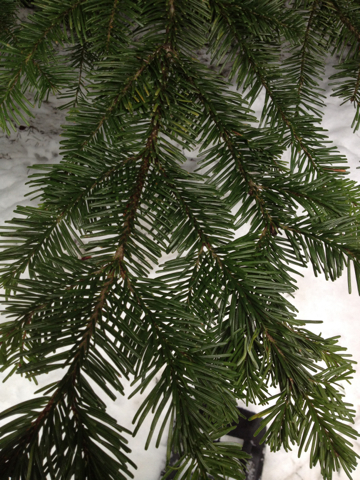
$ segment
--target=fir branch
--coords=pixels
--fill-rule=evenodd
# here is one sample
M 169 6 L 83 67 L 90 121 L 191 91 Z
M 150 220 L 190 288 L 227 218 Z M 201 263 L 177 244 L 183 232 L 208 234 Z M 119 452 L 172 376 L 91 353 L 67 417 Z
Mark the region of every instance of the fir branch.
M 87 67 L 92 59 L 90 55 L 88 42 L 84 42 L 79 45 L 80 52 L 80 56 L 73 61 L 71 65 L 73 68 L 76 67 L 78 68 L 78 74 L 77 81 L 75 86 L 75 90 L 74 99 L 70 102 L 61 108 L 67 108 L 71 107 L 75 108 L 78 106 L 80 98 L 84 96 L 83 89 L 87 93 L 86 79 Z M 74 57 L 74 51 L 72 51 L 72 57 Z M 68 97 L 69 93 L 65 96 Z
M 15 15 L 7 24 L 9 45 L 2 46 L 0 124 L 30 115 L 24 94 L 33 88 L 39 104 L 52 89 L 69 100 L 70 109 L 60 165 L 39 167 L 31 182 L 41 206 L 17 209 L 22 216 L 3 229 L 2 282 L 7 290 L 7 314 L 14 318 L 1 324 L 0 357 L 4 367 L 30 378 L 67 366 L 64 378 L 46 389 L 46 397 L 32 400 L 3 413 L 0 419 L 19 415 L 1 428 L 0 463 L 13 478 L 37 477 L 70 478 L 83 469 L 84 475 L 113 480 L 131 475 L 123 431 L 105 412 L 105 407 L 86 380 L 91 378 L 112 400 L 125 389 L 118 377 L 135 375 L 133 394 L 147 392 L 134 419 L 136 433 L 151 410 L 154 414 L 145 447 L 149 446 L 158 424 L 157 446 L 169 428 L 169 448 L 179 453 L 178 477 L 242 478 L 237 458 L 246 459 L 235 447 L 213 443 L 237 421 L 236 399 L 268 404 L 270 385 L 281 389 L 275 404 L 263 412 L 268 429 L 265 438 L 273 451 L 297 442 L 302 450 L 311 447 L 310 464 L 320 463 L 324 479 L 341 467 L 350 475 L 358 460 L 348 441 L 358 435 L 349 425 L 354 415 L 338 390 L 339 382 L 350 380 L 354 367 L 335 338 L 325 339 L 304 329 L 305 321 L 296 320 L 294 308 L 284 295 L 295 293 L 295 267 L 312 264 L 314 271 L 334 280 L 352 263 L 360 290 L 358 223 L 359 188 L 340 176 L 346 172 L 345 159 L 326 146 L 326 138 L 316 124 L 321 118 L 324 104 L 317 85 L 326 53 L 343 47 L 350 38 L 357 38 L 358 10 L 353 1 L 307 2 L 249 1 L 244 3 L 213 0 L 96 1 L 42 0 L 30 20 L 15 28 Z M 337 95 L 356 103 L 359 80 L 357 58 L 353 47 L 339 70 Z M 197 61 L 198 50 L 208 43 L 211 62 L 228 64 L 230 77 L 249 90 L 245 98 L 229 89 L 230 85 Z M 186 173 L 181 148 L 206 150 L 197 174 Z M 264 88 L 266 97 L 263 119 L 267 128 L 249 126 L 254 121 L 247 100 L 253 102 Z M 151 272 L 164 253 L 176 252 L 178 257 L 163 264 L 155 279 Z M 233 240 L 237 229 L 248 221 L 249 234 Z M 289 145 L 292 149 L 290 167 L 280 157 Z M 54 42 L 70 43 L 62 57 L 54 46 Z M 284 48 L 290 57 L 282 61 L 278 52 Z M 28 269 L 30 280 L 21 278 Z M 358 110 L 354 122 L 360 125 Z
M 118 5 L 119 0 L 114 0 L 113 5 L 111 16 L 109 20 L 108 27 L 106 45 L 106 51 L 109 51 L 109 48 L 111 37 L 113 26 L 115 15 L 117 11 Z
M 62 10 L 60 14 L 52 19 L 53 20 L 51 24 L 45 28 L 34 44 L 28 47 L 28 51 L 26 53 L 25 49 L 21 51 L 22 58 L 21 67 L 17 71 L 13 72 L 13 78 L 10 83 L 10 87 L 9 92 L 10 93 L 17 83 L 27 63 L 29 63 L 33 58 L 41 46 L 43 42 L 48 41 L 48 37 L 51 37 L 51 33 L 58 28 L 59 23 L 63 20 L 70 15 L 70 13 L 74 10 L 86 0 L 76 0 L 70 7 Z M 23 32 L 27 30 L 25 29 Z M 6 99 L 2 100 L 5 101 Z
M 51 242 L 53 236 L 60 237 L 68 228 L 67 223 L 76 209 L 81 207 L 88 195 L 122 168 L 124 163 L 136 161 L 137 157 L 125 157 L 123 163 L 119 163 L 111 168 L 106 167 L 105 171 L 96 172 L 97 178 L 90 177 L 84 181 L 81 190 L 66 194 L 66 203 L 60 206 L 58 202 L 52 203 L 48 200 L 43 206 L 41 210 L 30 207 L 18 208 L 17 213 L 23 216 L 28 216 L 27 220 L 14 219 L 10 222 L 12 227 L 3 227 L 2 237 L 25 238 L 22 244 L 23 258 L 10 266 L 6 266 L 6 273 L 3 277 L 3 284 L 9 294 L 12 287 L 16 287 L 16 280 L 29 266 L 31 277 L 38 262 L 42 261 L 43 257 L 47 255 L 46 250 L 51 250 L 53 257 L 58 250 Z M 69 174 L 71 170 L 71 165 L 63 165 L 51 167 L 58 179 L 57 171 L 64 171 L 64 186 L 69 183 Z M 13 245 L 2 252 L 2 260 L 12 259 L 14 251 L 19 248 L 19 243 L 15 240 Z M 35 223 L 39 225 L 37 237 L 28 237 L 29 227 Z M 42 181 L 33 181 L 34 185 L 43 185 L 49 177 L 45 176 Z M 79 259 L 81 253 L 78 246 L 75 242 L 73 247 Z M 44 168 L 44 166 L 38 166 L 35 168 Z
M 151 54 L 146 58 L 141 61 L 142 65 L 141 66 L 132 77 L 130 77 L 120 93 L 118 93 L 109 106 L 106 110 L 105 114 L 101 118 L 98 123 L 96 127 L 91 133 L 88 139 L 83 141 L 80 149 L 83 149 L 95 138 L 97 134 L 101 129 L 103 125 L 109 118 L 114 110 L 120 102 L 120 101 L 124 99 L 132 86 L 151 65 L 151 64 L 158 56 L 163 50 L 167 48 L 167 43 L 159 47 L 155 52 Z
M 247 48 L 243 45 L 243 50 L 247 57 L 250 65 L 255 73 L 258 75 L 262 84 L 282 119 L 284 123 L 291 133 L 292 137 L 296 140 L 299 147 L 304 153 L 307 158 L 317 173 L 321 173 L 321 168 L 317 164 L 315 159 L 311 153 L 306 145 L 305 146 L 300 135 L 296 130 L 296 127 L 284 110 L 279 104 L 271 86 L 266 77 L 266 74 L 264 70 L 261 71 L 259 67 L 255 63 L 252 58 L 251 54 Z
M 360 42 L 360 30 L 358 27 L 346 13 L 346 9 L 342 9 L 343 4 L 340 7 L 339 2 L 338 2 L 334 0 L 330 0 L 329 4 L 330 3 L 332 4 L 338 15 L 338 17 L 346 27 L 348 29 L 349 29 L 354 36 L 358 40 L 356 41 Z
M 308 18 L 303 42 L 301 48 L 300 52 L 301 57 L 299 77 L 298 86 L 298 92 L 299 100 L 301 97 L 301 91 L 305 82 L 305 77 L 304 73 L 306 62 L 306 47 L 309 46 L 311 50 L 311 39 L 310 39 L 312 32 L 312 24 L 314 23 L 314 19 L 316 12 L 317 7 L 318 9 L 318 2 L 316 0 L 312 2 L 310 14 Z
M 187 79 L 196 89 L 198 97 L 209 117 L 217 128 L 219 137 L 223 140 L 227 147 L 236 166 L 244 180 L 248 185 L 248 189 L 258 206 L 264 219 L 264 225 L 272 227 L 272 218 L 266 208 L 266 206 L 261 194 L 261 186 L 259 187 L 246 169 L 238 149 L 233 140 L 234 135 L 242 136 L 240 133 L 229 129 L 226 124 L 226 120 L 222 122 L 221 115 L 216 111 L 216 107 L 211 100 L 211 98 L 203 93 L 201 88 L 196 79 L 191 73 L 185 70 L 182 64 L 182 69 Z
M 24 474 L 41 475 L 46 474 L 65 476 L 81 468 L 88 473 L 105 474 L 112 479 L 133 477 L 126 464 L 127 463 L 136 468 L 134 463 L 121 452 L 115 453 L 116 461 L 95 444 L 94 440 L 99 441 L 114 453 L 110 445 L 105 443 L 103 439 L 104 433 L 111 436 L 114 445 L 128 454 L 130 450 L 126 445 L 126 440 L 120 435 L 123 431 L 131 433 L 113 422 L 112 428 L 102 426 L 101 421 L 112 420 L 104 411 L 104 406 L 91 390 L 97 405 L 83 405 L 75 388 L 89 388 L 83 380 L 79 383 L 70 368 L 68 372 L 62 379 L 51 397 L 45 397 L 40 404 L 38 399 L 19 405 L 17 409 L 9 410 L 2 413 L 3 418 L 17 413 L 21 415 L 20 422 L 14 420 L 12 427 L 19 423 L 17 436 L 11 435 L 1 442 L 3 448 L 0 457 L 2 471 L 5 475 L 15 470 L 20 479 Z M 40 448 L 50 449 L 46 443 L 54 428 L 54 422 L 57 423 L 60 415 L 66 413 L 74 415 L 70 421 L 81 434 L 81 443 L 75 435 L 64 447 L 58 435 L 55 444 L 55 453 L 47 452 L 47 459 L 43 466 L 37 462 L 31 463 L 34 456 L 38 455 Z M 27 407 L 34 408 L 39 408 L 46 403 L 39 413 L 35 412 L 31 415 L 24 414 Z M 107 466 L 102 465 L 101 456 L 107 460 Z M 94 429 L 94 422 L 97 426 L 97 433 Z M 122 460 L 122 466 L 117 462 Z M 78 447 L 80 452 L 75 453 Z M 7 428 L 10 433 L 12 428 Z
M 236 27 L 230 16 L 230 12 L 222 6 L 218 7 L 221 19 L 225 22 L 227 28 L 231 33 L 232 37 L 236 42 L 240 51 L 250 68 L 253 74 L 259 81 L 267 93 L 268 99 L 263 111 L 263 120 L 270 117 L 271 106 L 276 110 L 278 115 L 272 115 L 271 126 L 273 127 L 278 123 L 277 116 L 281 119 L 289 132 L 289 137 L 285 140 L 285 144 L 296 144 L 297 149 L 303 152 L 314 172 L 321 175 L 327 171 L 317 160 L 316 150 L 305 144 L 303 140 L 304 134 L 301 130 L 300 125 L 296 118 L 291 116 L 291 112 L 287 112 L 286 108 L 280 100 L 283 96 L 284 88 L 290 93 L 292 83 L 291 78 L 285 80 L 283 75 L 287 76 L 287 72 L 279 72 L 278 67 L 272 66 L 272 70 L 264 66 L 264 63 L 256 63 L 256 53 L 251 50 L 248 46 L 246 40 L 239 36 L 239 31 Z M 311 125 L 314 121 L 313 117 L 308 116 L 307 122 Z M 276 80 L 283 88 L 276 88 Z M 272 106 L 266 105 L 270 98 Z M 302 117 L 300 122 L 304 123 L 304 117 Z M 277 90 L 281 93 L 282 97 L 279 96 Z M 309 95 L 314 95 L 310 90 Z

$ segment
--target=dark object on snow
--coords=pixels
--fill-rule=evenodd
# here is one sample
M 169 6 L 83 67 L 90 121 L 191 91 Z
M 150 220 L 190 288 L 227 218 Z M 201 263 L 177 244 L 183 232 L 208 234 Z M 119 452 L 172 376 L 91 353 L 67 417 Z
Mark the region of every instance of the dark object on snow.
M 228 433 L 228 435 L 239 438 L 244 440 L 243 451 L 251 455 L 251 459 L 247 462 L 246 469 L 246 480 L 261 480 L 265 450 L 265 443 L 261 444 L 259 443 L 266 431 L 266 427 L 254 438 L 254 434 L 261 424 L 261 418 L 255 419 L 252 422 L 247 420 L 255 414 L 255 413 L 240 407 L 238 409 L 242 415 L 247 418 L 240 418 L 238 424 L 234 424 L 235 429 Z
M 246 465 L 246 480 L 261 480 L 261 477 L 263 468 L 265 449 L 265 443 L 261 444 L 259 442 L 266 432 L 266 427 L 254 438 L 254 434 L 259 427 L 262 419 L 260 418 L 250 421 L 247 420 L 252 416 L 256 414 L 238 406 L 239 412 L 246 418 L 239 418 L 238 423 L 233 424 L 234 428 L 228 435 L 244 440 L 243 446 L 242 450 L 252 456 Z M 169 464 L 174 465 L 180 458 L 179 454 L 172 453 Z M 176 471 L 175 471 L 167 477 L 167 480 L 175 479 Z M 161 478 L 165 473 L 165 469 L 161 473 Z M 209 476 L 209 480 L 211 480 L 212 476 Z

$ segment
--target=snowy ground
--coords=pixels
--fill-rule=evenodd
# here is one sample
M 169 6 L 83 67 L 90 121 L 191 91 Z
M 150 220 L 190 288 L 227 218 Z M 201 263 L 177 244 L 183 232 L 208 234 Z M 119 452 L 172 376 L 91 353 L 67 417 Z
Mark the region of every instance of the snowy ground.
M 65 113 L 56 109 L 59 103 L 55 98 L 42 105 L 36 112 L 36 118 L 30 121 L 31 127 L 21 127 L 9 137 L 0 134 L 0 222 L 10 219 L 16 205 L 30 205 L 30 201 L 23 196 L 29 191 L 26 185 L 29 165 L 36 163 L 53 163 L 59 161 L 60 124 L 65 123 Z M 304 278 L 298 277 L 299 288 L 294 302 L 299 311 L 299 319 L 324 320 L 324 324 L 318 326 L 317 330 L 327 336 L 342 334 L 341 345 L 346 346 L 356 361 L 360 362 L 360 327 L 357 322 L 360 309 L 360 300 L 356 293 L 348 294 L 347 281 L 345 277 L 334 283 L 326 282 L 324 278 L 315 278 L 310 268 L 303 271 Z M 324 124 L 330 133 L 330 137 L 343 153 L 347 155 L 351 168 L 351 177 L 360 181 L 359 161 L 360 133 L 353 134 L 350 127 L 354 112 L 351 105 L 340 106 L 340 100 L 329 98 Z M 297 448 L 290 452 L 271 453 L 266 451 L 263 480 L 321 480 L 319 468 L 309 469 L 309 460 L 307 454 L 297 459 Z M 135 475 L 135 480 L 158 480 L 165 456 L 164 443 L 157 451 L 154 447 L 144 452 L 144 444 L 150 419 L 142 428 L 135 439 L 130 439 L 133 460 L 137 463 L 138 469 Z M 0 411 L 31 397 L 37 388 L 25 380 L 14 375 L 7 383 L 0 385 Z M 142 400 L 139 396 L 129 401 L 124 397 L 119 398 L 113 403 L 109 403 L 109 412 L 123 425 L 131 428 L 131 420 Z M 355 429 L 360 430 L 360 369 L 356 375 L 352 384 L 346 386 L 347 398 L 354 406 L 357 413 Z M 52 382 L 54 375 L 39 379 L 42 385 Z M 347 479 L 344 473 L 334 474 L 334 479 Z M 354 480 L 360 479 L 360 466 L 353 475 Z M 360 440 L 355 445 L 356 452 L 360 453 Z M 254 108 L 260 108 L 260 101 L 255 103 Z M 127 394 L 132 390 L 128 386 Z M 326 71 L 330 72 L 330 65 Z M 260 410 L 254 406 L 254 410 Z

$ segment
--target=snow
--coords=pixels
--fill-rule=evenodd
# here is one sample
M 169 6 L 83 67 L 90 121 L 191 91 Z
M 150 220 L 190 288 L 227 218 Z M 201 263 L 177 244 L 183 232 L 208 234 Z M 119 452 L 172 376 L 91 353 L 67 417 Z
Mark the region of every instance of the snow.
M 57 109 L 61 102 L 53 97 L 48 102 L 44 102 L 40 108 L 35 111 L 35 118 L 30 120 L 30 127 L 20 128 L 9 136 L 0 135 L 0 223 L 12 217 L 12 213 L 16 205 L 31 205 L 29 197 L 23 197 L 29 190 L 26 184 L 30 165 L 37 163 L 55 163 L 60 160 L 59 147 L 61 126 L 65 121 L 65 112 Z M 323 325 L 315 325 L 311 327 L 325 336 L 341 335 L 340 345 L 346 346 L 356 362 L 360 362 L 360 325 L 357 321 L 360 308 L 360 300 L 357 294 L 348 295 L 347 280 L 345 276 L 333 283 L 325 281 L 323 275 L 315 279 L 311 267 L 302 271 L 304 277 L 298 277 L 299 288 L 294 301 L 300 319 L 324 320 Z M 346 154 L 351 166 L 351 178 L 360 181 L 358 154 L 360 146 L 360 133 L 353 134 L 351 127 L 354 111 L 351 105 L 340 106 L 340 100 L 329 96 L 330 88 L 324 85 L 328 98 L 323 126 L 329 130 L 329 134 L 342 153 Z M 297 450 L 294 446 L 292 453 L 281 451 L 273 454 L 266 450 L 263 480 L 314 480 L 321 479 L 319 467 L 309 469 L 309 455 L 303 454 L 301 458 L 297 458 Z M 155 449 L 154 442 L 148 450 L 143 450 L 151 420 L 150 416 L 140 430 L 136 438 L 129 438 L 129 444 L 133 451 L 131 457 L 139 467 L 134 476 L 136 480 L 158 480 L 160 472 L 164 464 L 166 439 L 164 438 L 159 449 Z M 40 385 L 38 387 L 17 376 L 11 377 L 5 384 L 1 384 L 0 411 L 32 397 L 39 387 L 60 377 L 61 371 L 39 379 Z M 118 420 L 120 424 L 131 429 L 131 421 L 143 398 L 140 394 L 129 401 L 127 397 L 131 391 L 131 387 L 127 384 L 125 397 L 120 397 L 114 402 L 108 401 L 108 412 Z M 351 385 L 346 385 L 347 399 L 356 409 L 356 429 L 360 431 L 360 371 L 358 370 Z M 341 472 L 332 478 L 341 480 L 347 478 L 345 473 Z M 261 103 L 260 98 L 252 107 L 259 110 Z M 354 480 L 360 477 L 360 467 L 353 475 Z M 355 450 L 360 454 L 360 442 L 356 441 Z M 330 59 L 326 74 L 331 72 Z M 259 407 L 251 406 L 255 411 L 260 411 Z M 193 165 L 189 157 L 189 168 Z

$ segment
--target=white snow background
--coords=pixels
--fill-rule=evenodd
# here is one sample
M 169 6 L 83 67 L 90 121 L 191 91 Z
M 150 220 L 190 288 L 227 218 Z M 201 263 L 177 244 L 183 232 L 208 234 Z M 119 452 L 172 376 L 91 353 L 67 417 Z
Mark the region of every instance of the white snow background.
M 62 103 L 55 98 L 51 98 L 48 102 L 44 102 L 39 109 L 34 110 L 35 118 L 30 120 L 30 127 L 19 129 L 10 136 L 0 133 L 0 224 L 13 217 L 13 211 L 17 205 L 30 205 L 29 199 L 23 196 L 29 191 L 27 184 L 28 166 L 38 163 L 56 163 L 60 161 L 59 146 L 61 127 L 65 122 L 65 113 L 56 108 Z M 320 332 L 327 337 L 341 334 L 340 344 L 346 347 L 356 361 L 360 362 L 360 326 L 358 322 L 360 303 L 353 278 L 353 293 L 349 296 L 346 275 L 335 282 L 326 281 L 323 276 L 315 278 L 311 267 L 302 270 L 303 277 L 297 278 L 299 288 L 293 302 L 299 311 L 298 317 L 305 320 L 324 320 L 323 325 L 309 325 L 309 329 Z M 351 127 L 354 111 L 353 106 L 349 104 L 340 107 L 341 100 L 330 96 L 332 89 L 325 84 L 327 98 L 327 106 L 323 123 L 335 145 L 347 156 L 351 169 L 350 177 L 360 182 L 359 158 L 360 133 L 353 133 Z M 305 453 L 297 459 L 297 447 L 290 452 L 281 451 L 273 453 L 266 449 L 263 480 L 321 480 L 320 467 L 309 469 L 309 455 Z M 162 439 L 162 444 L 159 449 L 155 449 L 154 444 L 145 452 L 144 446 L 151 419 L 150 415 L 135 438 L 129 437 L 129 444 L 132 449 L 131 457 L 139 467 L 135 472 L 135 480 L 157 480 L 165 461 L 165 452 L 166 438 Z M 0 411 L 31 398 L 37 389 L 61 377 L 64 371 L 60 371 L 39 377 L 39 387 L 16 374 L 5 383 L 0 384 Z M 144 397 L 139 395 L 130 400 L 126 400 L 132 389 L 127 385 L 125 397 L 118 397 L 115 402 L 107 399 L 108 411 L 122 426 L 132 429 L 131 421 Z M 353 404 L 356 411 L 355 430 L 360 431 L 360 370 L 358 369 L 351 385 L 345 384 L 347 401 Z M 253 106 L 258 115 L 263 102 L 260 97 Z M 334 72 L 329 58 L 326 70 L 326 77 Z M 334 480 L 347 478 L 344 472 L 334 473 Z M 353 474 L 353 480 L 360 480 L 360 466 Z M 360 440 L 354 443 L 355 450 L 360 454 Z M 260 411 L 264 408 L 252 405 L 248 407 L 254 411 Z M 5 376 L 3 372 L 0 376 L 1 381 Z M 188 166 L 192 165 L 189 157 Z

